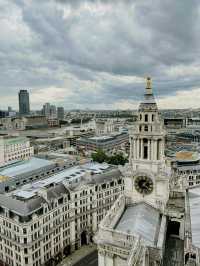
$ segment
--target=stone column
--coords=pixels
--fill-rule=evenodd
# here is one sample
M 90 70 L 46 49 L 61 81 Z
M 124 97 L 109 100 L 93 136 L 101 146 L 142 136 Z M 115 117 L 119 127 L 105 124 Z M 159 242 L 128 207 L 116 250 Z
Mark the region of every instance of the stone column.
M 137 143 L 135 138 L 134 140 L 134 145 L 133 154 L 133 158 L 136 159 L 137 151 Z
M 133 159 L 133 154 L 132 152 L 133 148 L 132 150 L 133 143 L 132 136 L 130 139 L 130 159 Z
M 109 253 L 108 253 L 106 257 L 106 265 L 110 266 L 114 266 L 114 260 L 113 262 L 114 257 L 113 254 Z
M 154 140 L 152 138 L 151 143 L 151 160 L 154 160 Z
M 105 254 L 103 252 L 99 251 L 98 254 L 98 266 L 105 266 Z
M 139 144 L 139 139 L 137 139 L 137 148 L 136 155 L 136 159 L 139 159 L 139 146 L 140 142 Z
M 151 160 L 151 140 L 149 138 L 148 143 L 148 160 Z
M 134 139 L 132 137 L 131 146 L 131 158 L 134 159 Z
M 163 140 L 161 140 L 160 145 L 160 159 L 163 160 L 164 156 L 164 144 Z
M 143 154 L 143 139 L 141 139 L 141 158 L 142 160 L 144 155 Z
M 154 140 L 154 160 L 157 160 L 157 140 Z

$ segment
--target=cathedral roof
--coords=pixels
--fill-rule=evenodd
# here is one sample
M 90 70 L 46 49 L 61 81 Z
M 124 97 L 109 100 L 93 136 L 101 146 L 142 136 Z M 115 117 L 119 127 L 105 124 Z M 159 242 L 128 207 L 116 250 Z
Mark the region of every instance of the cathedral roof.
M 200 248 L 200 222 L 199 224 L 200 218 L 200 207 L 199 209 L 200 201 L 200 187 L 196 187 L 189 190 L 188 194 L 189 198 L 190 216 L 191 222 L 192 240 L 193 243 L 196 247 Z
M 151 206 L 145 203 L 139 203 L 134 205 L 133 205 L 126 208 L 118 223 L 115 228 L 116 230 L 135 235 L 139 235 L 144 240 L 147 245 L 154 246 L 156 242 L 157 232 L 160 225 L 160 212 Z

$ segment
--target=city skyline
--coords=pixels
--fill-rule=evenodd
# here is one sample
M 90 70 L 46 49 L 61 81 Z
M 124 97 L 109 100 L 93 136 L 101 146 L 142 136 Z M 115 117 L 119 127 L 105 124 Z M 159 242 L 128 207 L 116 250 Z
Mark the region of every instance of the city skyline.
M 148 74 L 152 77 L 155 94 L 158 98 L 158 105 L 160 109 L 167 108 L 198 108 L 200 99 L 200 82 L 198 76 L 200 72 L 198 28 L 199 14 L 199 4 L 196 0 L 176 2 L 170 0 L 165 3 L 155 2 L 156 10 L 151 2 L 141 1 L 112 1 L 58 1 L 30 2 L 19 0 L 5 2 L 0 0 L 1 39 L 0 58 L 2 63 L 0 75 L 1 81 L 0 90 L 1 108 L 6 109 L 8 105 L 17 110 L 18 105 L 17 94 L 20 89 L 29 89 L 31 110 L 40 109 L 45 102 L 50 102 L 59 106 L 63 106 L 67 109 L 137 109 L 143 93 L 144 79 Z

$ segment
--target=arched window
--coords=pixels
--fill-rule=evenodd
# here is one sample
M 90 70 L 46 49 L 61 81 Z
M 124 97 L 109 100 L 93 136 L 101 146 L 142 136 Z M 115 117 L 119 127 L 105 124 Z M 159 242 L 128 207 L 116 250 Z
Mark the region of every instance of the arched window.
M 148 139 L 143 139 L 143 159 L 148 159 Z
M 142 114 L 140 114 L 140 120 L 142 120 Z
M 145 131 L 147 132 L 148 130 L 148 125 L 145 125 L 144 130 Z
M 145 122 L 148 122 L 148 114 L 145 114 Z
M 157 160 L 160 160 L 161 158 L 161 141 L 163 140 L 159 139 L 157 142 Z
M 154 120 L 154 114 L 152 114 L 152 123 Z

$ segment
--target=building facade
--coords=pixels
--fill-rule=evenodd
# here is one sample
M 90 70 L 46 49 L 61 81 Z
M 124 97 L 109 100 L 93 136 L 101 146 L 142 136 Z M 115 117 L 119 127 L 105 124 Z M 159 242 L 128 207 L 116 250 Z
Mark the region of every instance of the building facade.
M 64 107 L 57 107 L 57 116 L 58 120 L 64 120 Z
M 48 121 L 46 117 L 42 115 L 33 115 L 35 116 L 28 115 L 30 116 L 22 117 L 12 117 L 2 118 L 0 119 L 1 129 L 4 130 L 15 130 L 20 131 L 32 129 L 39 129 L 48 128 Z
M 9 193 L 0 194 L 0 265 L 6 265 L 21 266 L 30 265 L 34 266 L 45 265 L 56 265 L 64 256 L 68 256 L 70 253 L 91 241 L 94 234 L 97 230 L 98 225 L 120 194 L 122 194 L 124 189 L 124 184 L 122 175 L 119 169 L 106 165 L 93 163 L 80 166 L 71 167 L 47 176 L 40 181 L 35 181 L 18 188 Z
M 29 159 L 34 153 L 33 147 L 30 146 L 30 142 L 28 139 L 21 137 L 14 137 L 6 135 L 1 135 L 0 138 L 0 167 L 2 167 L 6 165 L 11 164 L 18 161 Z
M 172 163 L 173 175 L 175 176 L 179 176 L 183 180 L 185 188 L 195 187 L 196 186 L 200 185 L 200 156 L 198 152 L 188 151 L 181 151 L 176 153 L 176 158 L 174 162 Z
M 92 152 L 100 150 L 98 149 L 102 150 L 107 153 L 114 153 L 122 150 L 126 150 L 129 141 L 129 137 L 127 132 L 123 132 L 121 133 L 116 133 L 111 135 L 101 136 L 96 136 L 88 138 L 84 137 L 81 137 L 81 138 L 77 140 L 77 149 L 79 150 L 83 150 L 87 152 Z
M 96 135 L 99 136 L 113 133 L 115 130 L 114 123 L 113 119 L 98 119 L 95 121 L 96 127 Z

